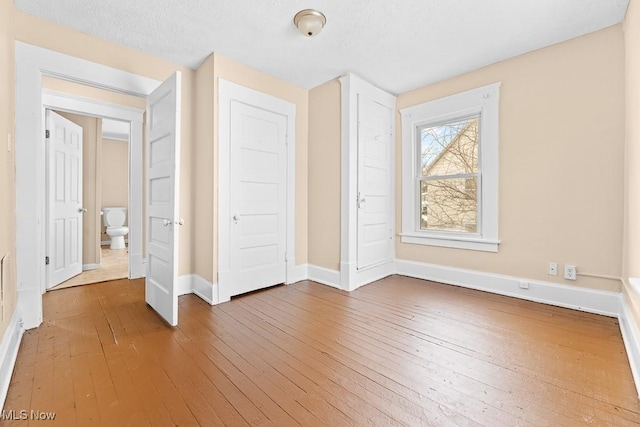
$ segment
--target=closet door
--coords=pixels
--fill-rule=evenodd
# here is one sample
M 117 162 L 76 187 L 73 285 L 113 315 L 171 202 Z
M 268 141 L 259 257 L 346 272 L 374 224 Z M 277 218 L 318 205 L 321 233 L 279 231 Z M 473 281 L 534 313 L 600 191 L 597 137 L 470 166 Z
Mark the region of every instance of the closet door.
M 392 112 L 390 108 L 377 102 L 361 92 L 358 96 L 358 160 L 357 253 L 357 268 L 361 269 L 375 266 L 392 260 L 392 236 L 391 212 L 393 208 L 392 191 L 392 128 L 391 124 Z

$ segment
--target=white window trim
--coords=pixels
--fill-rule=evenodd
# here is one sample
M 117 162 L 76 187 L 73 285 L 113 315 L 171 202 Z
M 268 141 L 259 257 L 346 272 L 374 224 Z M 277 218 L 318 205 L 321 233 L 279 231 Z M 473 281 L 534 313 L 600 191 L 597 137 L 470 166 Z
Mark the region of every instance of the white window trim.
M 402 222 L 401 242 L 408 243 L 493 252 L 497 252 L 500 242 L 498 236 L 498 199 L 499 95 L 500 82 L 400 110 L 402 125 Z M 458 119 L 458 118 L 480 113 L 480 135 L 479 160 L 481 167 L 481 198 L 480 209 L 478 213 L 480 230 L 473 234 L 427 230 L 419 230 L 417 210 L 417 178 L 418 153 L 415 147 L 418 126 Z

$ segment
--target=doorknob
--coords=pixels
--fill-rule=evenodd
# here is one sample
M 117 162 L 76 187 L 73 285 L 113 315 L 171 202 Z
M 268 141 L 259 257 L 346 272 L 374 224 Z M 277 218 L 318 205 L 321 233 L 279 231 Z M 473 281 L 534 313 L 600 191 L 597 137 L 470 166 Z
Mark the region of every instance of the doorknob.
M 358 191 L 357 202 L 357 206 L 358 208 L 362 208 L 364 203 L 366 201 L 364 197 L 361 197 L 361 193 L 359 192 Z
M 233 216 L 233 220 L 235 221 L 239 221 L 240 218 L 237 214 Z
M 84 213 L 83 214 L 87 212 L 87 208 L 78 208 L 78 212 L 80 213 Z
M 163 224 L 165 227 L 170 225 L 171 223 L 171 221 L 167 219 L 164 219 L 163 222 Z
M 178 225 L 182 225 L 184 224 L 184 220 L 181 218 L 177 221 L 175 221 L 175 224 Z

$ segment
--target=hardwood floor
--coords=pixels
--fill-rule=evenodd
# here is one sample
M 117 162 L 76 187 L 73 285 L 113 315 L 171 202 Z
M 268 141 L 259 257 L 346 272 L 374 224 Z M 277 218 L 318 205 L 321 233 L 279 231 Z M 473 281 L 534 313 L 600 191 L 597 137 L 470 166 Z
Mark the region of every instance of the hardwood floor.
M 55 421 L 6 421 L 4 425 L 117 426 L 210 425 L 339 426 L 343 425 L 534 426 L 604 425 L 609 426 L 639 426 L 640 408 L 617 323 L 615 319 L 414 279 L 394 276 L 348 293 L 310 282 L 281 286 L 235 298 L 231 302 L 212 307 L 193 295 L 181 297 L 179 327 L 173 329 L 165 325 L 145 303 L 143 282 L 124 280 L 66 289 L 44 295 L 44 325 L 25 334 L 4 410 L 56 412 Z

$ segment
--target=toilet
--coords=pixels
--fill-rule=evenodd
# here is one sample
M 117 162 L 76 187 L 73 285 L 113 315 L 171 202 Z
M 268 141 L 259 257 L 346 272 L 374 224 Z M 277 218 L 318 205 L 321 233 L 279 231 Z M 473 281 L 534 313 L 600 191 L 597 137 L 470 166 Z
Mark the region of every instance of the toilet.
M 125 236 L 129 233 L 129 228 L 125 226 L 127 207 L 105 207 L 102 209 L 103 215 L 103 222 L 106 228 L 106 232 L 111 241 L 110 245 L 110 249 L 121 249 L 125 248 Z

